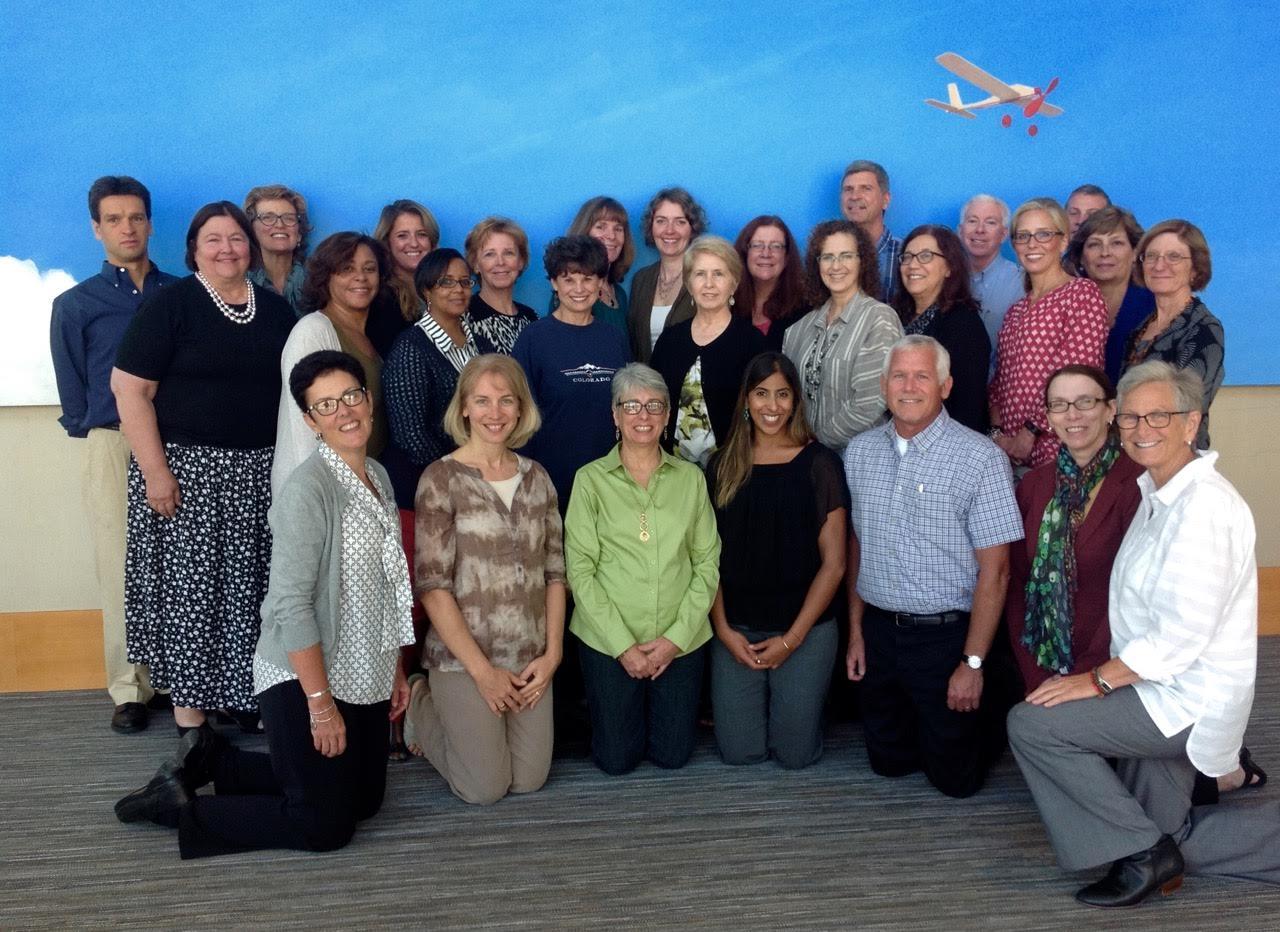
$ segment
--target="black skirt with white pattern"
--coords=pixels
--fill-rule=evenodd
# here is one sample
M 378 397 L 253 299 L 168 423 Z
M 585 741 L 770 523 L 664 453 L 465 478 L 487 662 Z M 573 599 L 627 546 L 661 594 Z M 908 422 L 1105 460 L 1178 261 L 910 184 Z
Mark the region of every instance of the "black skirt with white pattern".
M 186 708 L 256 710 L 252 681 L 252 657 L 260 633 L 260 609 L 267 587 L 271 545 L 267 514 L 270 503 L 271 447 L 249 450 L 166 443 L 165 453 L 180 490 L 181 502 L 174 519 L 161 517 L 147 505 L 145 484 L 136 461 L 131 458 L 128 485 L 128 514 L 125 600 L 129 661 L 148 665 L 153 686 L 170 689 L 173 705 Z

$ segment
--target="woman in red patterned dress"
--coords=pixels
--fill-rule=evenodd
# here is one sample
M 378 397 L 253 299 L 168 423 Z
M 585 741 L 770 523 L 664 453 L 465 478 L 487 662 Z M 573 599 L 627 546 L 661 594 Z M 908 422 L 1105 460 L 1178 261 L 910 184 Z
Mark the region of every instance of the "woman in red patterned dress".
M 992 437 L 1017 466 L 1033 467 L 1054 459 L 1059 442 L 1047 423 L 1043 401 L 1048 375 L 1065 365 L 1085 365 L 1101 368 L 1109 321 L 1105 301 L 1097 285 L 1089 279 L 1072 277 L 1064 268 L 1061 261 L 1068 244 L 1068 221 L 1060 206 L 1051 198 L 1036 198 L 1023 203 L 1014 214 L 1011 223 L 1013 247 L 1023 269 L 1028 294 L 1010 308 L 998 333 L 996 374 L 990 388 Z

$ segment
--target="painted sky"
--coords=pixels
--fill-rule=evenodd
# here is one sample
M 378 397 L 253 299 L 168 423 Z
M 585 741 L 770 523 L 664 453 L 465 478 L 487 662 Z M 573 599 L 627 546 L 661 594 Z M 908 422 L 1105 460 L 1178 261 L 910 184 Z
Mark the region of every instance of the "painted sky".
M 51 3 L 4 8 L 0 80 L 7 126 L 0 138 L 0 254 L 84 277 L 95 272 L 102 254 L 89 229 L 84 197 L 91 179 L 106 173 L 134 174 L 150 186 L 155 202 L 154 258 L 169 271 L 181 271 L 182 239 L 194 209 L 212 199 L 237 200 L 254 184 L 283 181 L 308 195 L 318 237 L 345 228 L 370 229 L 383 202 L 406 195 L 426 202 L 442 221 L 444 245 L 460 246 L 469 226 L 489 212 L 515 216 L 530 232 L 536 258 L 516 296 L 543 308 L 549 292 L 536 257 L 589 195 L 612 193 L 638 215 L 648 196 L 662 184 L 683 183 L 706 205 L 713 231 L 730 237 L 756 213 L 780 213 L 801 236 L 814 222 L 835 214 L 839 170 L 854 156 L 884 162 L 893 178 L 889 226 L 900 234 L 921 221 L 952 223 L 965 197 L 983 189 L 1015 203 L 1044 193 L 1061 197 L 1082 180 L 1099 183 L 1146 224 L 1183 215 L 1204 228 L 1214 254 L 1214 276 L 1204 298 L 1227 328 L 1229 384 L 1280 383 L 1275 310 L 1280 233 L 1267 220 L 1277 201 L 1276 18 L 1263 4 L 1058 4 L 1002 6 L 997 20 L 991 4 L 889 6 L 863 2 L 644 4 L 532 4 L 493 0 L 483 4 L 369 3 L 211 5 Z M 953 49 L 1006 81 L 1036 85 L 1062 78 L 1052 100 L 1067 112 L 1029 137 L 1020 116 L 1005 130 L 992 110 L 969 122 L 926 107 L 922 98 L 943 95 L 949 76 L 932 58 Z M 5 313 L 27 313 L 6 293 Z

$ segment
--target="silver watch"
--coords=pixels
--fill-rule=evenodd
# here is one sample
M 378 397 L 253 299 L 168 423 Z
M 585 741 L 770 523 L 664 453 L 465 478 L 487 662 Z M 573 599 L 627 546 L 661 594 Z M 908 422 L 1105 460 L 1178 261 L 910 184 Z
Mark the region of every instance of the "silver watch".
M 963 662 L 972 670 L 981 670 L 983 666 L 983 657 L 976 655 L 962 655 Z

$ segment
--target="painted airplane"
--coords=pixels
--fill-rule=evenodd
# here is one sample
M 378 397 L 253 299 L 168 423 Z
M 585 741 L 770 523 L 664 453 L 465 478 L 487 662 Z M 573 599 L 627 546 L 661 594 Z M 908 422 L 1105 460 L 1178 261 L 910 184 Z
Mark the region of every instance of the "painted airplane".
M 1059 79 L 1055 76 L 1044 89 L 1017 84 L 1007 84 L 953 52 L 946 52 L 937 56 L 936 61 L 954 74 L 991 95 L 983 99 L 966 103 L 962 101 L 957 84 L 953 82 L 948 84 L 949 103 L 927 98 L 924 102 L 938 109 L 969 119 L 976 118 L 972 111 L 1002 105 L 1021 106 L 1023 114 L 1027 119 L 1039 115 L 1054 117 L 1062 114 L 1062 109 L 1044 100 L 1058 85 Z M 1011 126 L 1012 118 L 1006 114 L 1000 122 L 1005 126 Z M 1029 134 L 1035 136 L 1035 125 L 1028 127 Z

